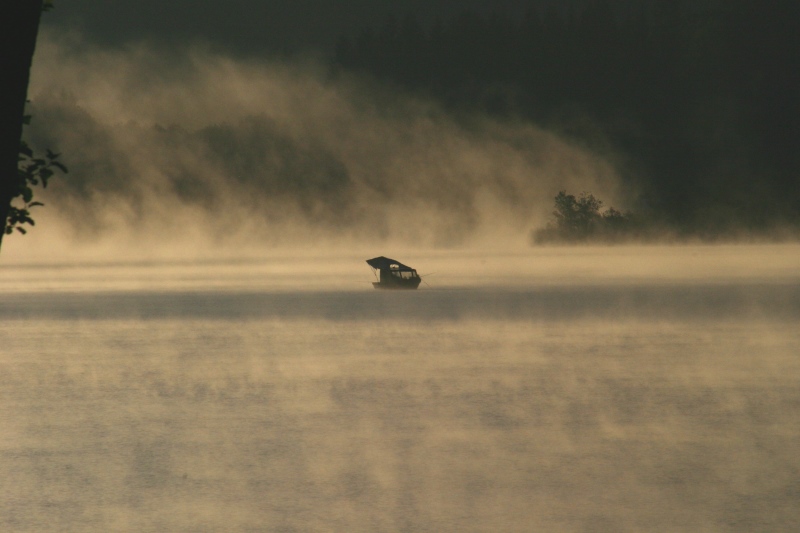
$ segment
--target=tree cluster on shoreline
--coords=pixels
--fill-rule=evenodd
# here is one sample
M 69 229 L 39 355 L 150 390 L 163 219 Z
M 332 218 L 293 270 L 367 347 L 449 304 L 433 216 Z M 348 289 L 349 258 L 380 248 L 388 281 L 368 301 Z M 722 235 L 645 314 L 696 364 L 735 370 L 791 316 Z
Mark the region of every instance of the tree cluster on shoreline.
M 648 230 L 647 225 L 643 219 L 629 211 L 622 212 L 612 207 L 602 210 L 603 202 L 590 193 L 584 192 L 577 196 L 560 191 L 554 199 L 554 209 L 551 220 L 546 227 L 531 232 L 531 244 L 603 242 L 609 243 L 626 241 L 645 238 Z

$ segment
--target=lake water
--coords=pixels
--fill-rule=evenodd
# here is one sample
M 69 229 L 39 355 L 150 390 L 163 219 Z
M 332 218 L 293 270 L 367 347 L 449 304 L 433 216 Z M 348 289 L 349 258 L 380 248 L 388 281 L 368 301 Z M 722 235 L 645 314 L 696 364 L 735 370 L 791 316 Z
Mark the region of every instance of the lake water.
M 433 252 L 398 254 L 397 258 L 431 274 L 419 291 L 374 291 L 365 255 L 289 253 L 239 259 L 5 263 L 0 271 L 0 530 L 11 532 L 258 532 L 453 532 L 798 531 L 800 520 L 800 246 L 535 249 L 519 253 Z

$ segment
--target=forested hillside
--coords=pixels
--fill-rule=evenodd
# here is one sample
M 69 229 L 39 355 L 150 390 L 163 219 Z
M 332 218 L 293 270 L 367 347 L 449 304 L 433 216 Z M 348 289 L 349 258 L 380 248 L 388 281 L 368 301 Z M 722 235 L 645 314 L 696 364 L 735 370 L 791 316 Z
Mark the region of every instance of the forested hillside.
M 800 4 L 794 0 L 704 2 L 662 1 L 632 6 L 603 0 L 588 0 L 564 9 L 549 3 L 531 8 L 525 17 L 468 12 L 429 24 L 410 16 L 388 19 L 382 26 L 343 36 L 335 51 L 335 68 L 364 73 L 412 91 L 434 97 L 451 108 L 536 121 L 606 155 L 613 157 L 638 201 L 632 208 L 642 211 L 681 232 L 709 236 L 725 235 L 745 230 L 763 231 L 800 226 L 800 42 L 796 28 L 800 18 Z

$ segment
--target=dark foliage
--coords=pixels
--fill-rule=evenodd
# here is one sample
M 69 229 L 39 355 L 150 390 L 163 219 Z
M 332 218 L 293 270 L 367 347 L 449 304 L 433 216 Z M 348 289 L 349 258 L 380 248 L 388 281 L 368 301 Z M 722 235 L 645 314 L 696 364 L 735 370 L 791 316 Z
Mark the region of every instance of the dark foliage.
M 60 155 L 48 149 L 44 157 L 37 156 L 24 140 L 20 144 L 18 163 L 18 177 L 15 194 L 12 195 L 4 230 L 4 234 L 11 234 L 15 230 L 24 235 L 27 231 L 23 225 L 36 225 L 31 216 L 30 208 L 45 204 L 34 200 L 34 187 L 40 186 L 46 188 L 50 179 L 57 170 L 67 174 L 68 170 L 58 159 Z M 24 120 L 26 124 L 30 121 L 30 116 L 25 115 Z
M 626 179 L 641 192 L 641 202 L 679 232 L 712 234 L 744 229 L 765 231 L 779 225 L 800 226 L 800 73 L 800 3 L 795 0 L 770 0 L 760 3 L 743 0 L 689 2 L 678 0 L 630 3 L 607 0 L 583 0 L 561 10 L 542 0 L 522 19 L 465 12 L 449 21 L 424 26 L 410 15 L 401 21 L 390 19 L 381 28 L 342 38 L 336 51 L 336 68 L 354 69 L 437 98 L 449 106 L 528 118 L 566 134 L 594 149 L 624 154 Z
M 537 244 L 555 243 L 600 242 L 617 242 L 643 237 L 645 228 L 640 219 L 631 213 L 623 213 L 610 206 L 606 211 L 601 211 L 603 202 L 589 193 L 584 192 L 578 197 L 561 190 L 555 198 L 555 208 L 552 214 L 553 218 L 546 228 L 534 231 L 531 236 L 532 243 Z

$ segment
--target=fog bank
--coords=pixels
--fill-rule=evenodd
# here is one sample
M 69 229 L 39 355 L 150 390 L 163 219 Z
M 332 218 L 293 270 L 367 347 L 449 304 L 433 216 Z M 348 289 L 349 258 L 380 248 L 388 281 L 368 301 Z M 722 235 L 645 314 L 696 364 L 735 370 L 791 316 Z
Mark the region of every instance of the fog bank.
M 37 147 L 58 150 L 71 172 L 41 194 L 47 206 L 36 213 L 41 224 L 34 231 L 58 236 L 59 241 L 98 242 L 176 246 L 191 240 L 194 246 L 232 246 L 308 242 L 335 239 L 364 242 L 390 241 L 431 246 L 448 246 L 501 239 L 523 243 L 530 228 L 543 224 L 558 189 L 589 190 L 611 203 L 624 199 L 613 164 L 532 124 L 498 120 L 479 115 L 451 116 L 435 103 L 362 79 L 346 76 L 334 77 L 312 60 L 289 63 L 236 60 L 198 45 L 171 49 L 143 43 L 105 51 L 84 42 L 80 35 L 43 31 L 37 49 L 30 93 L 34 120 L 26 135 Z

